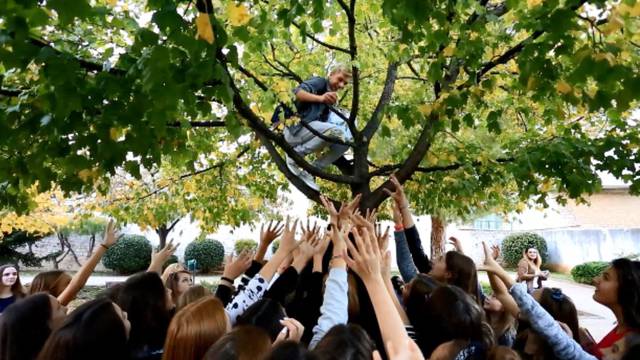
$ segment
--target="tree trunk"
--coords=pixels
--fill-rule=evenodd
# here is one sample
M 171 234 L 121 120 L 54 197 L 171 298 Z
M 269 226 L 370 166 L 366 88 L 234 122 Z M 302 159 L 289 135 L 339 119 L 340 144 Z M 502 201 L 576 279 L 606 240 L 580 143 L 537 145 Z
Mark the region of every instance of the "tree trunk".
M 159 249 L 165 248 L 166 244 L 167 238 L 170 231 L 167 227 L 167 226 L 163 224 L 162 226 L 156 229 L 156 233 L 158 234 L 159 238 Z
M 435 216 L 431 216 L 431 259 L 437 259 L 444 254 L 445 246 L 445 230 L 447 225 L 446 221 L 442 218 Z
M 89 245 L 86 257 L 87 259 L 90 258 L 93 253 L 94 248 L 95 246 L 96 234 L 94 233 L 95 234 L 91 234 L 89 241 Z

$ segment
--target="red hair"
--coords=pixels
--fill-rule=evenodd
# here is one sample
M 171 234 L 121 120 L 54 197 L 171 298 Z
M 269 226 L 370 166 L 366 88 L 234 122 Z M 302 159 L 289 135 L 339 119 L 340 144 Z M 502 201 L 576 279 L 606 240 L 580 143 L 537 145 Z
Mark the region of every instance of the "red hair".
M 227 332 L 228 320 L 223 305 L 220 300 L 213 296 L 208 296 L 188 305 L 178 312 L 173 318 L 168 328 L 162 360 L 200 359 L 204 356 L 210 346 L 213 344 Z

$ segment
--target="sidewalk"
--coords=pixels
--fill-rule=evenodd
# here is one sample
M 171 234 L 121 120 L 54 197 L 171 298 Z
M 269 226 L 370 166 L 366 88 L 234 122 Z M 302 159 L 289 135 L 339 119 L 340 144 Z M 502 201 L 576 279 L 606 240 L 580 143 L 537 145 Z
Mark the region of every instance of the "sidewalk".
M 602 339 L 615 325 L 616 318 L 610 310 L 594 301 L 592 297 L 595 289 L 593 286 L 576 283 L 561 279 L 551 279 L 544 282 L 544 287 L 552 287 L 561 288 L 563 292 L 572 299 L 578 311 L 580 326 L 588 329 L 596 341 Z M 479 272 L 479 280 L 488 283 L 488 279 L 485 272 Z M 515 278 L 515 272 L 510 274 Z

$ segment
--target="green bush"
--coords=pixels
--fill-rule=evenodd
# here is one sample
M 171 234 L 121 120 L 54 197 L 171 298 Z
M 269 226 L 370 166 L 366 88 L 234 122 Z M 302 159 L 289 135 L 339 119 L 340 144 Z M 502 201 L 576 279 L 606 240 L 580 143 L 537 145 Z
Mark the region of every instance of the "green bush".
M 278 250 L 280 243 L 280 241 L 279 240 L 275 240 L 274 242 L 273 240 L 271 247 L 272 253 L 274 253 Z
M 506 266 L 515 267 L 522 258 L 523 252 L 532 247 L 537 249 L 542 260 L 542 263 L 546 263 L 548 255 L 546 242 L 544 238 L 537 234 L 533 233 L 519 233 L 515 234 L 511 234 L 504 239 L 502 243 L 502 252 Z
M 257 249 L 258 244 L 256 241 L 249 239 L 245 239 L 243 240 L 238 240 L 235 242 L 234 249 L 236 254 L 240 254 L 241 253 L 245 250 L 254 251 Z
M 610 263 L 601 261 L 591 261 L 593 262 L 588 262 L 575 266 L 571 271 L 572 278 L 577 282 L 582 283 L 588 284 L 592 284 L 594 278 L 598 276 L 607 269 Z
M 184 256 L 185 264 L 188 264 L 189 260 L 196 260 L 197 264 L 196 265 L 198 270 L 204 273 L 217 269 L 222 265 L 224 258 L 224 248 L 223 244 L 216 240 L 210 239 L 206 239 L 202 240 L 197 240 L 192 242 L 186 247 Z
M 125 235 L 120 239 L 111 247 L 107 250 L 103 257 L 102 261 L 105 267 L 122 274 L 129 274 L 147 269 L 151 260 L 152 247 L 150 243 L 144 236 L 136 235 Z

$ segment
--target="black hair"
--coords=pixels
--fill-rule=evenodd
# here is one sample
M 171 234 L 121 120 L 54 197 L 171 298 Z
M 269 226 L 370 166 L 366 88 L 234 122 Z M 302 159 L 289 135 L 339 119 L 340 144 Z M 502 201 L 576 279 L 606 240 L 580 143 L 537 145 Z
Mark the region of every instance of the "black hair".
M 286 317 L 285 310 L 279 302 L 269 298 L 262 298 L 251 306 L 242 314 L 237 318 L 236 325 L 252 325 L 263 329 L 268 333 L 272 342 L 274 342 L 284 326 L 279 322 Z
M 22 300 L 18 301 L 7 307 L 0 317 L 0 360 L 30 360 L 35 359 L 51 332 L 50 321 L 52 314 L 52 309 L 50 296 L 44 293 L 40 293 L 28 297 Z
M 633 261 L 626 258 L 619 258 L 612 261 L 612 267 L 616 270 L 618 281 L 618 302 L 622 310 L 624 325 L 629 328 L 636 329 L 640 329 L 640 261 Z
M 144 353 L 163 348 L 164 343 L 171 315 L 168 309 L 166 290 L 159 275 L 154 272 L 144 272 L 130 276 L 125 282 L 120 291 L 118 298 L 118 305 L 127 312 L 131 325 L 129 343 L 130 351 L 134 354 Z
M 375 349 L 374 343 L 366 332 L 361 326 L 354 324 L 347 325 L 341 324 L 335 326 L 329 330 L 316 346 L 312 352 L 315 357 L 319 359 L 363 360 L 370 360 Z
M 80 306 L 67 317 L 62 326 L 51 334 L 38 358 L 40 360 L 78 360 L 90 358 L 96 360 L 121 359 L 127 357 L 127 335 L 123 321 L 117 312 L 112 301 L 104 298 L 88 302 Z
M 428 352 L 424 355 L 430 354 L 439 345 L 445 342 L 458 339 L 465 340 L 481 344 L 484 349 L 488 350 L 493 346 L 495 341 L 493 331 L 485 319 L 484 311 L 469 294 L 457 286 L 444 285 L 435 289 L 427 301 L 428 314 L 427 318 L 431 325 L 422 336 L 426 336 L 428 342 Z
M 273 348 L 270 354 L 267 358 L 267 360 L 313 360 L 317 358 L 311 353 L 303 346 L 296 342 L 292 341 L 284 341 Z

